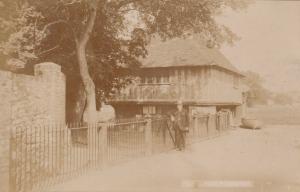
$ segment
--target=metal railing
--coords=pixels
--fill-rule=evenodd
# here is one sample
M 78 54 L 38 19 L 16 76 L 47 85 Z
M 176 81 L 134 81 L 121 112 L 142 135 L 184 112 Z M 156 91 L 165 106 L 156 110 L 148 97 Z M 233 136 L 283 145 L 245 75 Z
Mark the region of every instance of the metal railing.
M 110 124 L 108 125 L 107 136 L 107 145 L 108 163 L 114 163 L 142 156 L 146 155 L 145 146 L 145 136 L 147 125 L 147 120 L 136 120 L 138 121 L 125 122 L 121 122 Z
M 84 174 L 91 169 L 96 169 L 137 158 L 167 151 L 174 148 L 175 138 L 174 130 L 168 118 L 151 118 L 147 119 L 133 119 L 119 120 L 107 123 L 99 123 L 86 125 L 78 123 L 68 124 L 47 124 L 30 126 L 16 127 L 11 135 L 10 143 L 11 157 L 10 161 L 11 187 L 11 192 L 18 192 L 41 191 L 47 187 L 78 175 Z M 190 129 L 187 138 L 188 143 L 199 141 L 199 139 L 219 135 L 223 132 L 229 129 L 229 116 L 226 112 L 221 114 L 206 116 L 195 116 L 190 119 Z
M 159 153 L 167 151 L 173 149 L 175 145 L 175 135 L 174 131 L 170 125 L 170 122 L 168 118 L 153 118 L 151 122 L 152 138 L 152 153 Z

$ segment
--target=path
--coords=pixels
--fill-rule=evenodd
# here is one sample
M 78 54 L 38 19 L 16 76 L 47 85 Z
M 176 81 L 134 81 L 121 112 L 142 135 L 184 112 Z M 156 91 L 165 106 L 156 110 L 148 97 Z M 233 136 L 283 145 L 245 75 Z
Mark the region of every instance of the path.
M 143 158 L 100 171 L 96 171 L 85 176 L 79 177 L 69 182 L 56 186 L 52 191 L 74 192 L 93 191 L 110 191 L 114 192 L 125 191 L 194 191 L 201 189 L 204 191 L 259 191 L 300 191 L 300 126 L 273 126 L 258 130 L 236 129 L 229 134 L 222 137 L 204 141 L 190 146 L 185 152 L 173 151 L 148 158 Z M 218 182 L 223 180 L 223 184 Z

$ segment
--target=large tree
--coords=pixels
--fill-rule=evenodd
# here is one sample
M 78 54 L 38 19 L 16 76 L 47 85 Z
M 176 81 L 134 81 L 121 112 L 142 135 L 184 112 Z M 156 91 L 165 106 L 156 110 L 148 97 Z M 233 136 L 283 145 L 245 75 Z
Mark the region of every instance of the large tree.
M 243 0 L 13 0 L 4 0 L 0 6 L 7 14 L 1 14 L 0 27 L 4 28 L 9 35 L 4 40 L 2 52 L 11 58 L 9 63 L 20 66 L 24 63 L 27 69 L 34 64 L 43 61 L 51 61 L 61 64 L 68 79 L 68 92 L 71 96 L 69 101 L 75 110 L 74 119 L 80 119 L 86 122 L 94 122 L 96 118 L 96 98 L 108 97 L 112 91 L 125 85 L 131 80 L 126 77 L 139 66 L 139 58 L 147 56 L 146 45 L 154 35 L 165 40 L 170 38 L 186 36 L 192 34 L 198 34 L 211 45 L 218 46 L 225 42 L 232 43 L 236 37 L 227 27 L 217 23 L 215 17 L 227 8 L 238 9 L 247 7 L 248 2 Z

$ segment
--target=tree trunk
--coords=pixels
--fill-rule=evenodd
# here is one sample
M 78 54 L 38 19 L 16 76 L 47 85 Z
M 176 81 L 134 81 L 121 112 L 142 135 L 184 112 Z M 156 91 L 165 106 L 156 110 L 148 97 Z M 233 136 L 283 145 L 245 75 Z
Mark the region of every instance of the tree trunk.
M 91 11 L 90 16 L 83 32 L 79 38 L 76 44 L 76 50 L 79 67 L 80 74 L 83 83 L 86 96 L 86 103 L 83 115 L 83 122 L 85 122 L 92 123 L 97 121 L 96 101 L 95 86 L 95 85 L 90 75 L 88 70 L 88 66 L 86 56 L 86 46 L 92 32 L 96 18 L 98 0 L 95 0 L 90 2 L 90 7 Z
M 69 123 L 80 122 L 82 121 L 86 100 L 86 95 L 84 87 L 81 78 L 79 79 L 75 78 L 70 75 L 67 78 L 67 92 L 66 109 L 67 121 Z
M 80 68 L 80 73 L 84 87 L 85 92 L 86 96 L 86 103 L 83 115 L 83 121 L 86 122 L 95 122 L 96 120 L 96 104 L 95 87 L 94 83 L 90 76 L 88 71 L 88 67 L 85 55 L 85 49 L 84 47 L 79 45 L 77 48 L 77 55 Z

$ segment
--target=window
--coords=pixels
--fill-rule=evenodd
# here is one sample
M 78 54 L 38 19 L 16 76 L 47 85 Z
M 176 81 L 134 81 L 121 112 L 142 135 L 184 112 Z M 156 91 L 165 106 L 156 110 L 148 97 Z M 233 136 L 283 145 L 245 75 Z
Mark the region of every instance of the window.
M 168 84 L 169 82 L 169 75 L 167 74 L 159 74 L 157 75 L 153 75 L 149 76 L 151 75 L 141 77 L 141 83 L 144 84 Z
M 148 114 L 152 114 L 150 115 L 155 114 L 156 114 L 156 110 L 155 106 L 143 106 L 143 113 L 144 115 Z

